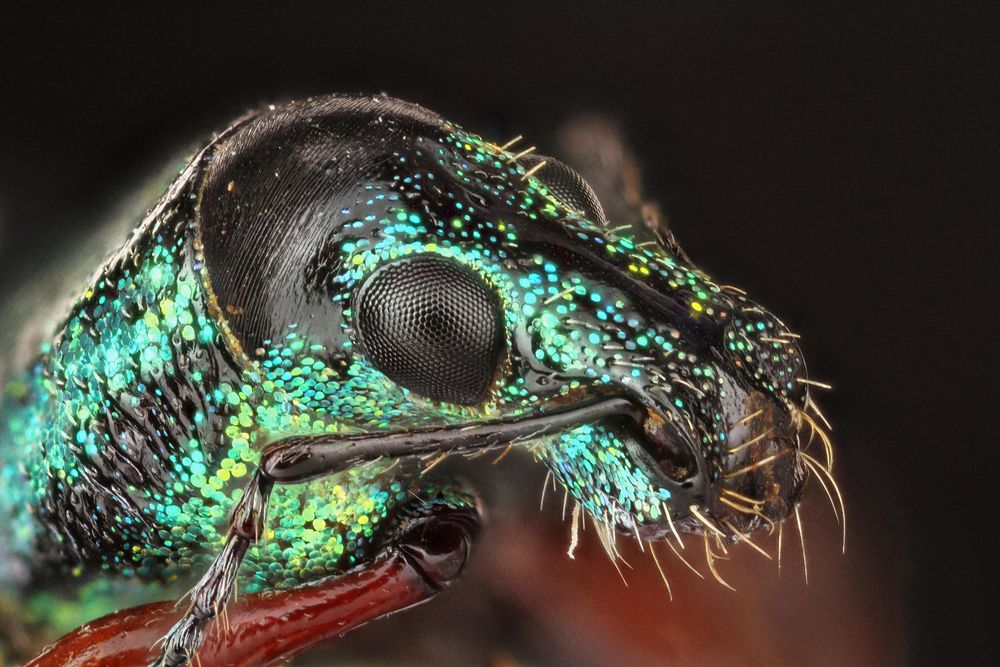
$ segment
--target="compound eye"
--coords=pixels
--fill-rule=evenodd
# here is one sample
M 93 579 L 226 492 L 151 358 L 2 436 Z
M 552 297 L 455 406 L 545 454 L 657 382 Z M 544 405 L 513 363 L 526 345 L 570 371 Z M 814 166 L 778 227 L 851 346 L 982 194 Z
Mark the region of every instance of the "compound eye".
M 518 160 L 525 169 L 530 169 L 543 162 L 545 164 L 534 172 L 534 177 L 546 185 L 552 196 L 593 223 L 604 226 L 607 221 L 603 208 L 594 190 L 581 175 L 564 163 L 551 157 L 533 154 L 522 157 Z
M 435 400 L 463 404 L 476 404 L 486 399 L 504 348 L 503 312 L 498 295 L 470 270 L 445 259 L 429 256 L 416 256 L 395 261 L 376 269 L 360 288 L 354 304 L 355 320 L 362 348 L 374 366 L 396 383 L 414 392 Z

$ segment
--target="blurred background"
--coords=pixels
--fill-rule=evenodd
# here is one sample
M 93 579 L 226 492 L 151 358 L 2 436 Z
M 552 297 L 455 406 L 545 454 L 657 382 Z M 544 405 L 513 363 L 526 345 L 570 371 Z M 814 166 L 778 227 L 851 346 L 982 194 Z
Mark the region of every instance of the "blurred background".
M 713 278 L 744 287 L 800 333 L 812 375 L 835 385 L 822 404 L 835 428 L 839 475 L 849 511 L 848 553 L 840 556 L 838 528 L 820 490 L 814 487 L 804 509 L 810 573 L 805 585 L 798 542 L 787 533 L 782 572 L 745 547 L 718 566 L 736 593 L 696 576 L 666 550 L 661 555 L 674 591 L 671 603 L 647 554 L 627 551 L 626 586 L 590 534 L 574 560 L 567 559 L 568 526 L 560 520 L 561 493 L 538 509 L 544 471 L 517 458 L 460 471 L 481 478 L 490 518 L 464 580 L 429 605 L 358 631 L 313 661 L 335 656 L 361 664 L 528 665 L 900 665 L 996 659 L 986 633 L 986 603 L 995 593 L 989 511 L 997 506 L 985 474 L 994 469 L 997 359 L 995 269 L 987 274 L 986 255 L 997 253 L 997 114 L 997 86 L 996 16 L 967 3 L 963 9 L 840 3 L 607 3 L 602 6 L 378 2 L 302 7 L 296 2 L 258 12 L 247 5 L 169 3 L 155 10 L 122 7 L 3 9 L 0 46 L 0 298 L 21 284 L 54 276 L 53 249 L 79 243 L 112 211 L 149 206 L 159 170 L 178 168 L 185 153 L 247 109 L 290 98 L 339 91 L 383 91 L 412 100 L 498 142 L 522 133 L 544 153 L 558 154 L 556 135 L 561 123 L 581 113 L 599 113 L 617 122 L 642 166 L 646 192 L 661 204 L 682 247 Z

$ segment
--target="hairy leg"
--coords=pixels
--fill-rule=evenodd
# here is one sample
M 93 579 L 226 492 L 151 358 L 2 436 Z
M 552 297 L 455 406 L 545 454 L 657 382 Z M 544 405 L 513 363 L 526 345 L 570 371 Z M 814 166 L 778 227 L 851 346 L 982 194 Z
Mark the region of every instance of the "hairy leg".
M 206 626 L 223 610 L 232 593 L 241 562 L 249 547 L 264 534 L 268 501 L 275 485 L 296 484 L 327 477 L 371 461 L 444 452 L 462 452 L 479 451 L 563 430 L 569 426 L 611 415 L 628 415 L 640 420 L 641 409 L 626 399 L 608 398 L 561 412 L 523 420 L 481 424 L 474 427 L 435 429 L 387 434 L 365 434 L 332 438 L 328 436 L 292 437 L 272 443 L 262 452 L 260 464 L 233 512 L 226 544 L 208 570 L 191 591 L 191 604 L 184 616 L 172 627 L 165 639 L 160 657 L 153 665 L 157 667 L 178 667 L 193 659 L 203 639 Z

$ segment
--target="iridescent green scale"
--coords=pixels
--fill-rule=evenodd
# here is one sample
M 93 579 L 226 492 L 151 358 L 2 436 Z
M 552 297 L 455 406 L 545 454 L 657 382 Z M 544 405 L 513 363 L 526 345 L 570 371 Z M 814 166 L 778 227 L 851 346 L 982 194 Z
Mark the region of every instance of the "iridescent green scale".
M 112 595 L 117 585 L 93 579 L 105 571 L 110 581 L 179 582 L 210 567 L 232 538 L 249 541 L 237 586 L 250 591 L 294 587 L 372 559 L 390 538 L 396 516 L 415 501 L 472 507 L 476 500 L 455 485 L 420 476 L 421 461 L 404 451 L 347 468 L 311 469 L 281 484 L 281 470 L 331 450 L 402 437 L 439 444 L 486 424 L 496 439 L 528 422 L 539 429 L 504 441 L 526 445 L 598 524 L 654 540 L 678 529 L 701 531 L 700 517 L 718 515 L 749 529 L 787 514 L 803 486 L 802 464 L 793 456 L 770 472 L 727 481 L 749 462 L 796 449 L 790 426 L 807 403 L 802 356 L 784 325 L 738 290 L 720 287 L 640 221 L 604 221 L 587 184 L 564 165 L 545 171 L 545 160 L 531 163 L 414 105 L 383 97 L 331 96 L 271 109 L 238 122 L 199 153 L 120 251 L 102 268 L 24 372 L 8 379 L 0 422 L 0 577 L 22 585 L 54 569 L 88 580 L 89 590 Z M 496 309 L 502 352 L 496 366 L 485 368 L 488 392 L 443 403 L 391 379 L 434 372 L 434 330 L 465 340 L 485 330 L 444 294 L 400 282 L 396 294 L 413 296 L 392 316 L 425 318 L 388 329 L 406 338 L 385 350 L 414 349 L 415 369 L 365 343 L 373 329 L 357 297 L 383 266 L 444 266 Z M 771 495 L 752 518 L 733 513 L 716 502 L 727 484 L 753 494 L 766 484 Z M 588 419 L 586 410 L 559 430 L 546 426 L 577 407 L 617 405 L 618 413 Z M 774 427 L 754 450 L 748 425 L 760 413 L 774 418 Z M 298 460 L 267 463 L 283 446 L 304 448 Z M 228 524 L 249 503 L 252 522 Z M 461 451 L 496 445 L 488 438 Z M 239 533 L 252 523 L 262 534 Z M 267 487 L 262 504 L 251 494 Z

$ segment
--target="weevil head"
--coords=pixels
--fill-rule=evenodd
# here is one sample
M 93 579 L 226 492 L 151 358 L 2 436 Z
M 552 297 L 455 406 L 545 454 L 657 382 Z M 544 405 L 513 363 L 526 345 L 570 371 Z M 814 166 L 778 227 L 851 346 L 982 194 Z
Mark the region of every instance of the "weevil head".
M 594 191 L 567 166 L 490 143 L 417 106 L 386 97 L 336 96 L 295 103 L 261 114 L 226 134 L 208 157 L 198 197 L 197 224 L 205 279 L 234 347 L 246 359 L 249 376 L 263 394 L 256 419 L 272 432 L 350 429 L 391 432 L 431 427 L 458 428 L 488 421 L 522 421 L 614 397 L 626 397 L 637 411 L 578 423 L 526 443 L 590 515 L 645 538 L 663 537 L 671 530 L 702 531 L 704 517 L 728 531 L 745 531 L 787 516 L 801 492 L 806 472 L 797 446 L 797 427 L 806 402 L 805 367 L 796 338 L 779 320 L 739 290 L 719 285 L 635 220 L 606 220 Z

